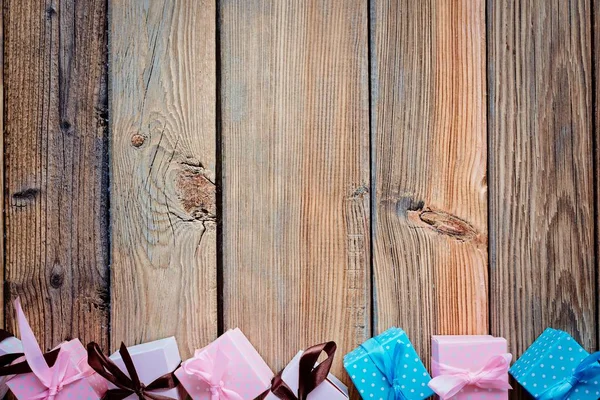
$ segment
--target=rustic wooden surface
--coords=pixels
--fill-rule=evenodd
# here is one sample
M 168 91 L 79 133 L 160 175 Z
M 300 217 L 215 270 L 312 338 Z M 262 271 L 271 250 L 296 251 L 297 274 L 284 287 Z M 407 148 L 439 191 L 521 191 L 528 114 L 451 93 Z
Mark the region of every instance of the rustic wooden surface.
M 14 330 L 12 300 L 19 295 L 43 347 L 48 348 L 69 337 L 99 341 L 106 350 L 176 334 L 184 358 L 228 328 L 239 325 L 276 372 L 302 347 L 335 338 L 340 347 L 333 371 L 349 383 L 341 367 L 342 355 L 370 336 L 396 324 L 406 329 L 427 364 L 431 333 L 490 333 L 506 337 L 516 357 L 549 325 L 571 332 L 589 351 L 597 350 L 600 339 L 598 249 L 599 166 L 598 109 L 599 0 L 497 0 L 369 0 L 248 1 L 222 0 L 89 0 L 1 0 L 3 29 L 2 120 L 4 227 L 4 313 L 7 326 Z M 528 398 L 517 389 L 510 398 Z
M 301 3 L 257 1 L 222 1 L 220 10 L 222 93 L 223 218 L 223 304 L 225 328 L 241 327 L 275 372 L 283 368 L 298 350 L 326 340 L 337 340 L 341 356 L 370 336 L 369 205 L 369 134 L 367 26 L 368 9 L 364 1 L 309 1 Z M 337 356 L 334 368 L 337 375 L 342 376 L 342 357 Z
M 110 20 L 111 48 L 110 58 L 111 74 L 111 146 L 112 296 L 111 340 L 113 349 L 123 340 L 128 345 L 172 335 L 177 337 L 182 356 L 189 357 L 196 348 L 207 344 L 217 336 L 216 199 L 216 148 L 215 0 L 197 1 L 193 0 L 140 2 L 136 0 L 112 1 Z
M 569 331 L 587 350 L 597 349 L 596 262 L 594 251 L 593 128 L 591 37 L 590 3 L 583 1 L 566 2 L 541 0 L 525 3 L 506 1 L 493 3 L 488 10 L 489 32 L 489 150 L 490 208 L 491 332 L 508 339 L 511 351 L 518 355 L 548 326 Z
M 428 363 L 431 334 L 486 334 L 488 329 L 487 260 L 486 117 L 485 112 L 485 17 L 483 0 L 417 2 L 406 0 L 377 0 L 371 17 L 372 63 L 372 102 L 373 168 L 375 193 L 373 207 L 373 245 L 376 333 L 394 325 L 403 326 L 424 359 Z
M 82 341 L 95 340 L 107 345 L 109 300 L 108 295 L 107 153 L 106 104 L 107 99 L 106 42 L 106 5 L 104 0 L 83 2 L 65 1 L 49 2 L 5 0 L 3 9 L 4 29 L 4 136 L 5 156 L 4 209 L 6 221 L 5 289 L 5 309 L 9 327 L 14 328 L 12 300 L 19 296 L 43 347 L 50 348 L 67 338 L 80 337 Z

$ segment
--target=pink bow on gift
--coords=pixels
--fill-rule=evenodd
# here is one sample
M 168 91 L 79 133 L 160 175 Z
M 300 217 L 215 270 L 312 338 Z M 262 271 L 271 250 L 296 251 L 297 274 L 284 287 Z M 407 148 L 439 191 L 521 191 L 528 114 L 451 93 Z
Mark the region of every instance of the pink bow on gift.
M 439 370 L 439 375 L 432 379 L 428 385 L 443 400 L 449 399 L 454 396 L 467 386 L 474 386 L 486 389 L 512 389 L 507 380 L 507 375 L 510 364 L 512 358 L 512 354 L 503 354 L 492 357 L 483 368 L 476 372 L 471 372 L 465 369 L 458 368 L 432 361 L 433 369 Z
M 93 370 L 85 363 L 80 363 L 80 372 L 75 368 L 70 368 L 70 352 L 61 348 L 55 364 L 51 367 L 48 366 L 31 328 L 23 312 L 19 298 L 17 298 L 14 303 L 17 315 L 17 320 L 21 334 L 22 345 L 26 360 L 33 373 L 47 390 L 37 395 L 30 397 L 31 400 L 53 400 L 62 388 L 74 382 L 93 374 Z
M 222 379 L 229 363 L 229 360 L 220 348 L 215 350 L 210 348 L 202 350 L 196 350 L 194 357 L 186 361 L 182 365 L 182 370 L 187 374 L 197 377 L 208 385 L 211 393 L 211 400 L 243 400 L 243 398 L 236 392 L 226 387 Z

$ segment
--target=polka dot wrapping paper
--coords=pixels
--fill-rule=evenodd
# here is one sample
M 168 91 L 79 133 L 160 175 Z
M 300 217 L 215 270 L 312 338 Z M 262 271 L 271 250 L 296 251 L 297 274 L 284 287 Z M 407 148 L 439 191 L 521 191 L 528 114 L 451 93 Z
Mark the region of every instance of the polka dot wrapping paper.
M 440 375 L 439 371 L 435 368 L 436 362 L 441 364 L 475 373 L 481 370 L 493 357 L 502 355 L 507 353 L 507 341 L 503 338 L 499 338 L 487 335 L 458 335 L 450 336 L 432 336 L 432 375 L 434 378 Z M 491 388 L 482 388 L 472 385 L 467 385 L 457 394 L 449 399 L 456 400 L 508 400 L 508 390 Z M 505 369 L 503 381 L 509 382 L 508 372 Z
M 433 393 L 427 385 L 431 378 L 425 367 L 416 352 L 405 332 L 401 329 L 394 327 L 371 339 L 344 357 L 344 366 L 363 399 L 387 400 L 394 399 L 395 391 L 389 376 L 378 367 L 367 350 L 370 346 L 364 346 L 370 341 L 384 350 L 386 359 L 390 366 L 394 364 L 392 368 L 397 388 L 407 400 L 429 398 Z M 398 359 L 393 359 L 397 353 Z M 401 346 L 397 350 L 395 346 Z
M 542 393 L 563 380 L 571 377 L 582 360 L 589 355 L 567 332 L 549 328 L 544 331 L 511 368 L 509 372 L 533 397 L 540 398 Z M 566 399 L 571 400 L 596 400 L 600 398 L 600 379 L 591 379 L 579 383 L 573 388 Z

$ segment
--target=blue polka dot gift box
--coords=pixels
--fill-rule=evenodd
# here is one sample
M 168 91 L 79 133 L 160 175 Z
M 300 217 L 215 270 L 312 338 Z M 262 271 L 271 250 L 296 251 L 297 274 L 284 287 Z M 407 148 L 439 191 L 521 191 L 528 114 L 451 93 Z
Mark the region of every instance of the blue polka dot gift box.
M 567 332 L 549 328 L 544 331 L 511 368 L 509 372 L 534 398 L 542 400 L 596 400 L 600 398 L 600 352 L 590 355 Z
M 425 399 L 434 394 L 428 385 L 431 378 L 416 352 L 405 332 L 401 329 L 393 327 L 381 334 L 368 340 L 359 347 L 344 357 L 344 366 L 363 399 L 370 400 L 402 400 Z

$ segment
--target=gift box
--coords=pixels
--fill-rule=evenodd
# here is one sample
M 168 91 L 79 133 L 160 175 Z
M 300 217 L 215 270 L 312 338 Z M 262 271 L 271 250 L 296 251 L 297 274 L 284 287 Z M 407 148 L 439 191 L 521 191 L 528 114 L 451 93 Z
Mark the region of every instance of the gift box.
M 0 342 L 0 357 L 11 354 L 22 353 L 23 351 L 22 345 L 20 340 L 11 335 L 7 331 L 0 330 L 0 337 L 4 338 Z M 7 376 L 0 376 L 0 398 L 4 398 L 8 390 L 6 383 L 13 375 Z
M 206 347 L 196 351 L 194 357 L 184 362 L 181 367 L 176 370 L 175 375 L 193 400 L 210 399 L 213 392 L 225 399 L 230 398 L 254 399 L 264 392 L 269 388 L 273 373 L 239 328 L 228 331 Z
M 464 400 L 507 400 L 510 387 L 508 373 L 512 356 L 507 353 L 507 344 L 505 339 L 486 335 L 462 335 L 458 336 L 432 336 L 432 379 L 428 385 L 443 399 Z
M 334 376 L 332 374 L 328 374 L 326 379 L 307 395 L 307 400 L 344 400 L 348 399 L 348 390 L 346 386 Z M 299 386 L 299 380 L 300 368 L 299 363 L 304 351 L 299 351 L 296 355 L 284 369 L 281 374 L 282 379 L 297 397 Z M 272 393 L 269 393 L 265 400 L 278 400 L 279 398 Z
M 56 360 L 50 365 L 45 359 L 30 327 L 23 313 L 18 298 L 14 303 L 17 311 L 17 320 L 21 334 L 22 340 L 21 344 L 25 357 L 14 362 L 26 360 L 32 372 L 16 375 L 7 381 L 7 385 L 16 398 L 21 400 L 35 398 L 44 399 L 52 396 L 56 400 L 78 399 L 99 400 L 107 390 L 107 383 L 88 366 L 87 359 L 87 352 L 79 340 L 75 339 L 63 343 L 58 346 L 59 350 Z M 13 342 L 13 346 L 19 346 Z
M 514 364 L 509 371 L 512 376 L 534 397 L 538 399 L 547 399 L 594 400 L 600 399 L 600 366 L 597 360 L 600 356 L 596 353 L 590 356 L 568 333 L 548 327 Z
M 179 386 L 173 388 L 152 390 L 150 385 L 158 378 L 162 376 L 173 372 L 181 364 L 181 359 L 176 340 L 174 336 L 125 348 L 131 359 L 133 365 L 141 383 L 148 387 L 150 393 L 166 397 L 177 400 L 185 398 L 185 393 L 181 391 Z M 123 348 L 110 356 L 110 360 L 124 373 L 130 378 L 131 377 L 122 355 Z M 135 400 L 139 398 L 136 394 L 132 394 L 124 398 L 127 400 Z M 117 387 L 111 383 L 108 389 L 114 389 Z
M 394 398 L 388 394 L 398 391 L 408 400 L 417 399 L 425 399 L 433 394 L 432 390 L 427 386 L 431 378 L 412 345 L 406 333 L 401 329 L 394 327 L 369 340 L 344 357 L 344 366 L 361 395 L 365 399 Z

